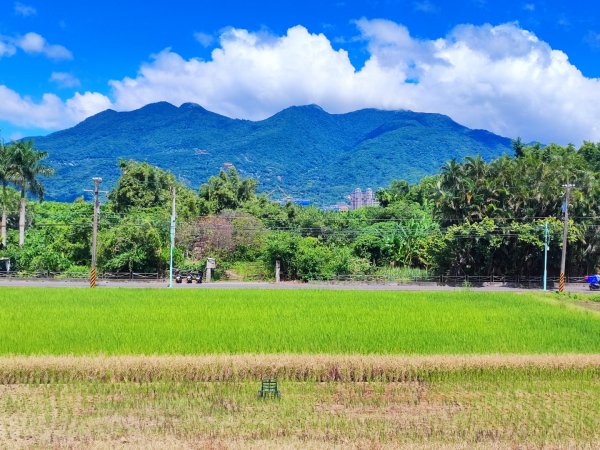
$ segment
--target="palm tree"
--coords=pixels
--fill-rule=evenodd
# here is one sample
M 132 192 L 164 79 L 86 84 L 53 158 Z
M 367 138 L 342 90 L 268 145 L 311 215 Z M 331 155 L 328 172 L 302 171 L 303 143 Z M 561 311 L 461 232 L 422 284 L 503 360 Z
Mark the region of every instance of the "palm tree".
M 47 156 L 46 152 L 38 151 L 33 148 L 33 143 L 29 141 L 27 142 L 17 142 L 10 147 L 9 156 L 10 161 L 8 167 L 12 181 L 20 189 L 19 220 L 19 245 L 23 247 L 25 239 L 25 229 L 26 195 L 28 192 L 37 197 L 42 201 L 45 193 L 44 187 L 38 179 L 38 176 L 51 176 L 55 171 L 50 167 L 41 163 Z
M 1 198 L 0 200 L 2 204 L 1 233 L 1 244 L 2 248 L 5 248 L 7 243 L 7 205 L 8 201 L 7 194 L 7 187 L 9 179 L 9 148 L 5 146 L 3 140 L 0 139 L 0 184 L 2 189 Z

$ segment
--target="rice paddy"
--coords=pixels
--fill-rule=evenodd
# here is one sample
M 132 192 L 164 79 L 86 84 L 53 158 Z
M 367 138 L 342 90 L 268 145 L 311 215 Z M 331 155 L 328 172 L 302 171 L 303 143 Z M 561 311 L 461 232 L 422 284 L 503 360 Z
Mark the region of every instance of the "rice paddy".
M 340 448 L 598 448 L 600 440 L 600 314 L 586 302 L 552 295 L 479 292 L 435 292 L 202 290 L 54 289 L 0 288 L 0 448 Z M 283 395 L 281 400 L 258 400 L 256 394 L 263 377 L 276 377 Z
M 310 354 L 462 354 L 600 353 L 600 313 L 573 307 L 550 297 L 533 294 L 462 292 L 412 292 L 272 290 L 200 290 L 60 289 L 0 288 L 0 355 L 179 355 L 256 353 L 261 354 L 291 353 Z

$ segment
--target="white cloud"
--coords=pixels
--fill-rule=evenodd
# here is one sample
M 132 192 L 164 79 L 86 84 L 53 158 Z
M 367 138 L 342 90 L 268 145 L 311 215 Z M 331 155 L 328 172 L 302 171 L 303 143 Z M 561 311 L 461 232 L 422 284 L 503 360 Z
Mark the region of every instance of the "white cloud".
M 335 51 L 327 38 L 323 35 L 310 34 L 304 27 L 290 28 L 285 36 L 279 37 L 251 33 L 245 30 L 230 29 L 221 36 L 221 47 L 212 51 L 212 60 L 205 62 L 198 59 L 186 60 L 168 49 L 154 56 L 154 61 L 142 66 L 137 77 L 112 82 L 116 106 L 121 109 L 130 109 L 153 101 L 164 100 L 168 91 L 167 100 L 177 104 L 189 101 L 194 101 L 218 112 L 236 117 L 263 118 L 292 104 L 311 102 L 330 105 L 342 102 L 342 109 L 352 108 L 358 105 L 351 94 L 355 82 L 354 75 L 355 71 L 345 50 Z
M 81 84 L 80 80 L 71 73 L 63 72 L 52 72 L 50 79 L 53 82 L 57 84 L 61 87 L 70 88 L 79 87 Z
M 9 56 L 13 56 L 16 52 L 16 50 L 15 46 L 8 42 L 2 40 L 2 36 L 0 36 L 0 58 L 6 56 L 11 57 Z
M 26 17 L 38 14 L 36 8 L 30 5 L 27 5 L 20 2 L 15 2 L 14 6 L 14 10 L 15 14 L 25 17 Z
M 49 44 L 45 38 L 39 34 L 34 32 L 29 32 L 24 35 L 16 37 L 0 35 L 0 57 L 7 56 L 13 56 L 16 52 L 18 48 L 28 54 L 42 54 L 51 59 L 56 60 L 69 60 L 73 58 L 71 51 L 61 45 Z
M 413 6 L 415 11 L 426 13 L 437 13 L 440 11 L 439 7 L 429 0 L 421 0 L 413 2 Z
M 600 33 L 593 31 L 589 31 L 584 39 L 584 40 L 588 45 L 594 49 L 596 49 L 600 48 Z M 1 49 L 0 51 L 0 56 L 1 54 Z
M 45 38 L 37 33 L 30 32 L 16 40 L 16 45 L 27 53 L 34 54 L 43 54 L 49 58 L 57 60 L 68 59 L 72 59 L 73 55 L 68 49 L 61 45 L 53 45 L 48 43 Z
M 524 10 L 532 12 L 536 10 L 536 5 L 533 3 L 527 3 L 523 5 L 523 8 Z
M 555 50 L 532 33 L 512 23 L 495 26 L 459 25 L 447 35 L 434 40 L 420 40 L 411 36 L 407 28 L 391 21 L 362 19 L 356 23 L 370 55 L 362 68 L 354 68 L 345 50 L 335 50 L 325 35 L 311 33 L 302 26 L 291 27 L 283 37 L 231 28 L 221 35 L 219 48 L 213 49 L 210 60 L 186 59 L 169 49 L 163 50 L 142 66 L 136 76 L 111 81 L 112 101 L 103 95 L 95 93 L 78 94 L 64 103 L 50 93 L 36 103 L 9 90 L 0 88 L 0 119 L 41 124 L 49 128 L 63 126 L 112 105 L 115 109 L 130 110 L 152 102 L 166 100 L 178 105 L 192 100 L 213 111 L 233 117 L 256 119 L 265 118 L 290 105 L 316 103 L 331 112 L 340 113 L 366 107 L 401 109 L 443 113 L 472 128 L 483 128 L 506 136 L 546 142 L 579 143 L 584 139 L 600 141 L 600 80 L 585 77 L 561 51 Z M 13 98 L 9 110 L 4 99 L 11 92 Z
M 211 46 L 214 42 L 215 40 L 213 35 L 201 32 L 196 32 L 195 34 L 194 32 L 194 37 L 203 47 L 207 47 Z
M 94 114 L 111 107 L 111 101 L 103 94 L 86 92 L 82 94 L 78 93 L 65 102 L 53 93 L 45 93 L 39 101 L 23 96 L 3 85 L 0 85 L 0 120 L 5 120 L 17 126 L 42 128 L 47 129 L 61 129 L 72 125 Z

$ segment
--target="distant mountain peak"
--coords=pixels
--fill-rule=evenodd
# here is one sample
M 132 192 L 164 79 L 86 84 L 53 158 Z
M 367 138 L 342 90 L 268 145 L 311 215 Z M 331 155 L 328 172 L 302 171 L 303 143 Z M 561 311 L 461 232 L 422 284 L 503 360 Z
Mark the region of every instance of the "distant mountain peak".
M 188 102 L 181 104 L 182 105 L 178 108 L 181 110 L 196 110 L 207 111 L 205 108 L 200 105 L 196 103 L 191 102 Z
M 35 138 L 35 147 L 48 152 L 50 163 L 58 174 L 46 181 L 48 199 L 70 200 L 79 196 L 88 185 L 91 176 L 100 175 L 106 180 L 104 186 L 110 190 L 120 175 L 116 162 L 120 158 L 145 161 L 171 171 L 195 187 L 220 171 L 224 163 L 232 163 L 244 175 L 260 180 L 260 189 L 266 192 L 297 192 L 317 203 L 331 204 L 344 198 L 358 186 L 384 186 L 394 179 L 405 179 L 412 182 L 436 172 L 445 161 L 480 154 L 487 160 L 512 152 L 509 139 L 493 134 L 471 130 L 456 123 L 444 115 L 398 110 L 365 109 L 343 114 L 330 114 L 315 104 L 292 106 L 264 120 L 254 121 L 234 119 L 206 110 L 203 106 L 189 102 L 176 106 L 167 102 L 156 102 L 130 112 L 104 111 L 67 130 Z
M 178 111 L 177 107 L 170 103 L 165 101 L 161 101 L 159 102 L 151 103 L 144 106 L 138 109 L 128 112 L 123 112 L 120 114 L 131 114 L 136 115 L 151 114 L 158 115 L 165 114 L 167 115 L 172 114 Z
M 328 114 L 323 108 L 316 104 L 309 104 L 305 105 L 294 105 L 284 109 L 278 113 L 277 114 L 288 112 L 316 112 Z
M 319 111 L 326 112 L 322 107 L 318 105 L 313 103 L 314 104 L 302 105 L 297 106 L 297 108 L 300 108 L 309 110 L 311 109 Z

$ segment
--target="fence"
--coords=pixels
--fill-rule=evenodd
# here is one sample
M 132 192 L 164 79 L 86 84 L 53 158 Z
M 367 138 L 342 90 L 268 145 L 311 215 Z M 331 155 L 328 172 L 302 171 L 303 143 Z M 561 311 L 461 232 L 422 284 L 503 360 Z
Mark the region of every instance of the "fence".
M 49 271 L 37 272 L 11 271 L 0 271 L 0 279 L 47 279 L 74 280 L 89 279 L 90 272 L 53 272 Z M 99 272 L 97 276 L 97 280 L 164 280 L 166 275 L 162 273 L 114 272 Z
M 358 274 L 351 275 L 341 275 L 328 278 L 314 278 L 309 282 L 346 283 L 401 284 L 430 284 L 434 283 L 439 285 L 458 286 L 463 285 L 482 286 L 488 284 L 498 284 L 507 286 L 524 287 L 541 287 L 543 284 L 543 276 L 497 276 L 493 275 L 489 276 L 471 276 L 425 275 L 396 277 L 392 275 Z M 584 276 L 569 276 L 565 278 L 567 283 L 585 283 Z M 559 276 L 547 277 L 547 284 L 549 288 L 559 283 Z
M 482 286 L 488 284 L 496 284 L 519 287 L 542 287 L 544 278 L 540 276 L 517 276 L 513 277 L 505 276 L 471 276 L 467 275 L 461 276 L 436 275 L 396 276 L 384 274 L 353 274 L 351 275 L 340 275 L 327 278 L 312 278 L 308 282 L 317 283 L 347 283 L 398 284 L 432 284 L 454 286 Z M 0 271 L 0 279 L 15 279 L 82 280 L 89 278 L 89 272 L 56 272 L 46 271 L 40 272 L 8 271 Z M 102 272 L 97 275 L 97 280 L 120 280 L 151 281 L 156 280 L 161 281 L 167 279 L 168 273 L 154 272 L 150 273 L 130 272 Z M 585 283 L 584 276 L 566 276 L 566 283 Z M 559 284 L 559 276 L 547 277 L 547 283 L 549 288 Z M 232 281 L 243 281 L 245 277 L 224 277 Z M 261 281 L 253 277 L 251 281 Z

